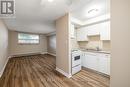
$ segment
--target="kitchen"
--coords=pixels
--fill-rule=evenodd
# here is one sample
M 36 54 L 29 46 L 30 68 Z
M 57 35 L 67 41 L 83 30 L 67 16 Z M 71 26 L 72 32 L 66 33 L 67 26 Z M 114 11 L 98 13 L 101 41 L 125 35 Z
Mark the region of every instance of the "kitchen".
M 110 51 L 111 47 L 110 32 L 110 16 L 111 15 L 108 14 L 104 15 L 93 18 L 90 19 L 81 24 L 78 19 L 74 18 L 71 19 L 71 44 L 72 66 L 72 75 L 73 75 L 80 71 L 81 69 L 88 70 L 95 73 L 99 74 L 106 77 L 110 77 L 110 58 L 111 56 Z
M 130 87 L 130 69 L 128 68 L 130 65 L 130 47 L 129 49 L 130 40 L 128 39 L 130 36 L 130 9 L 130 0 L 10 0 L 0 0 L 1 6 L 0 19 L 0 87 Z

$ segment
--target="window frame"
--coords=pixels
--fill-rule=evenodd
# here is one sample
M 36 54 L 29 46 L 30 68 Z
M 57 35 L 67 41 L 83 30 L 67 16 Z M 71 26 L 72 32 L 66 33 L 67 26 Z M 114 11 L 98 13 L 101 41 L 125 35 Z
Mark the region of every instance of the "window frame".
M 17 44 L 20 45 L 39 45 L 40 43 L 40 35 L 38 34 L 26 33 L 20 33 L 20 31 L 17 35 Z M 19 39 L 19 34 L 26 34 L 33 35 L 37 35 L 39 38 L 38 43 L 19 43 L 19 40 L 28 40 L 26 39 Z M 36 39 L 27 39 L 30 40 L 38 40 Z

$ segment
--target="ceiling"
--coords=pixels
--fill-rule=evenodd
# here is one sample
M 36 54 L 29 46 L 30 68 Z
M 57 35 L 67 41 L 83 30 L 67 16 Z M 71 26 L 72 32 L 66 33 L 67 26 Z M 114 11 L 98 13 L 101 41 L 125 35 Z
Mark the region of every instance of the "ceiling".
M 15 10 L 16 8 L 15 18 L 5 19 L 5 22 L 9 29 L 12 30 L 24 32 L 39 33 L 45 34 L 56 31 L 55 26 L 55 20 L 69 12 L 71 12 L 73 16 L 82 21 L 89 19 L 89 18 L 84 15 L 85 9 L 89 8 L 91 6 L 96 4 L 101 5 L 103 9 L 101 11 L 99 15 L 106 14 L 104 13 L 109 12 L 108 7 L 110 6 L 105 6 L 108 4 L 106 4 L 108 0 L 55 0 L 52 2 L 48 2 L 47 0 L 43 0 L 41 4 L 41 0 L 15 0 Z
M 74 17 L 78 19 L 83 22 L 92 18 L 103 15 L 111 13 L 110 12 L 110 0 L 90 0 L 87 4 L 86 2 L 84 6 L 83 4 L 80 8 L 78 8 L 74 11 L 72 12 L 73 16 Z M 92 16 L 88 14 L 88 10 L 89 11 L 92 9 L 98 9 L 98 13 L 94 13 Z

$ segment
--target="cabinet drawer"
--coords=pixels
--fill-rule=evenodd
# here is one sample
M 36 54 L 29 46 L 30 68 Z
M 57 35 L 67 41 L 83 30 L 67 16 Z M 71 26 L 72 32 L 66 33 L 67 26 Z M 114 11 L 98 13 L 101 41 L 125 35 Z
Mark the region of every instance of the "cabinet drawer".
M 75 74 L 81 70 L 81 65 L 79 65 L 72 68 L 72 75 Z

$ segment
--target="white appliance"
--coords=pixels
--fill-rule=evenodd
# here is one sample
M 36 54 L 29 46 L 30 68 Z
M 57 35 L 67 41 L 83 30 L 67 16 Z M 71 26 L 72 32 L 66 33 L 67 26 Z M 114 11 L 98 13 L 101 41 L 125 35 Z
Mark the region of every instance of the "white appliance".
M 72 50 L 72 75 L 73 75 L 80 71 L 81 69 L 81 51 L 79 50 Z

